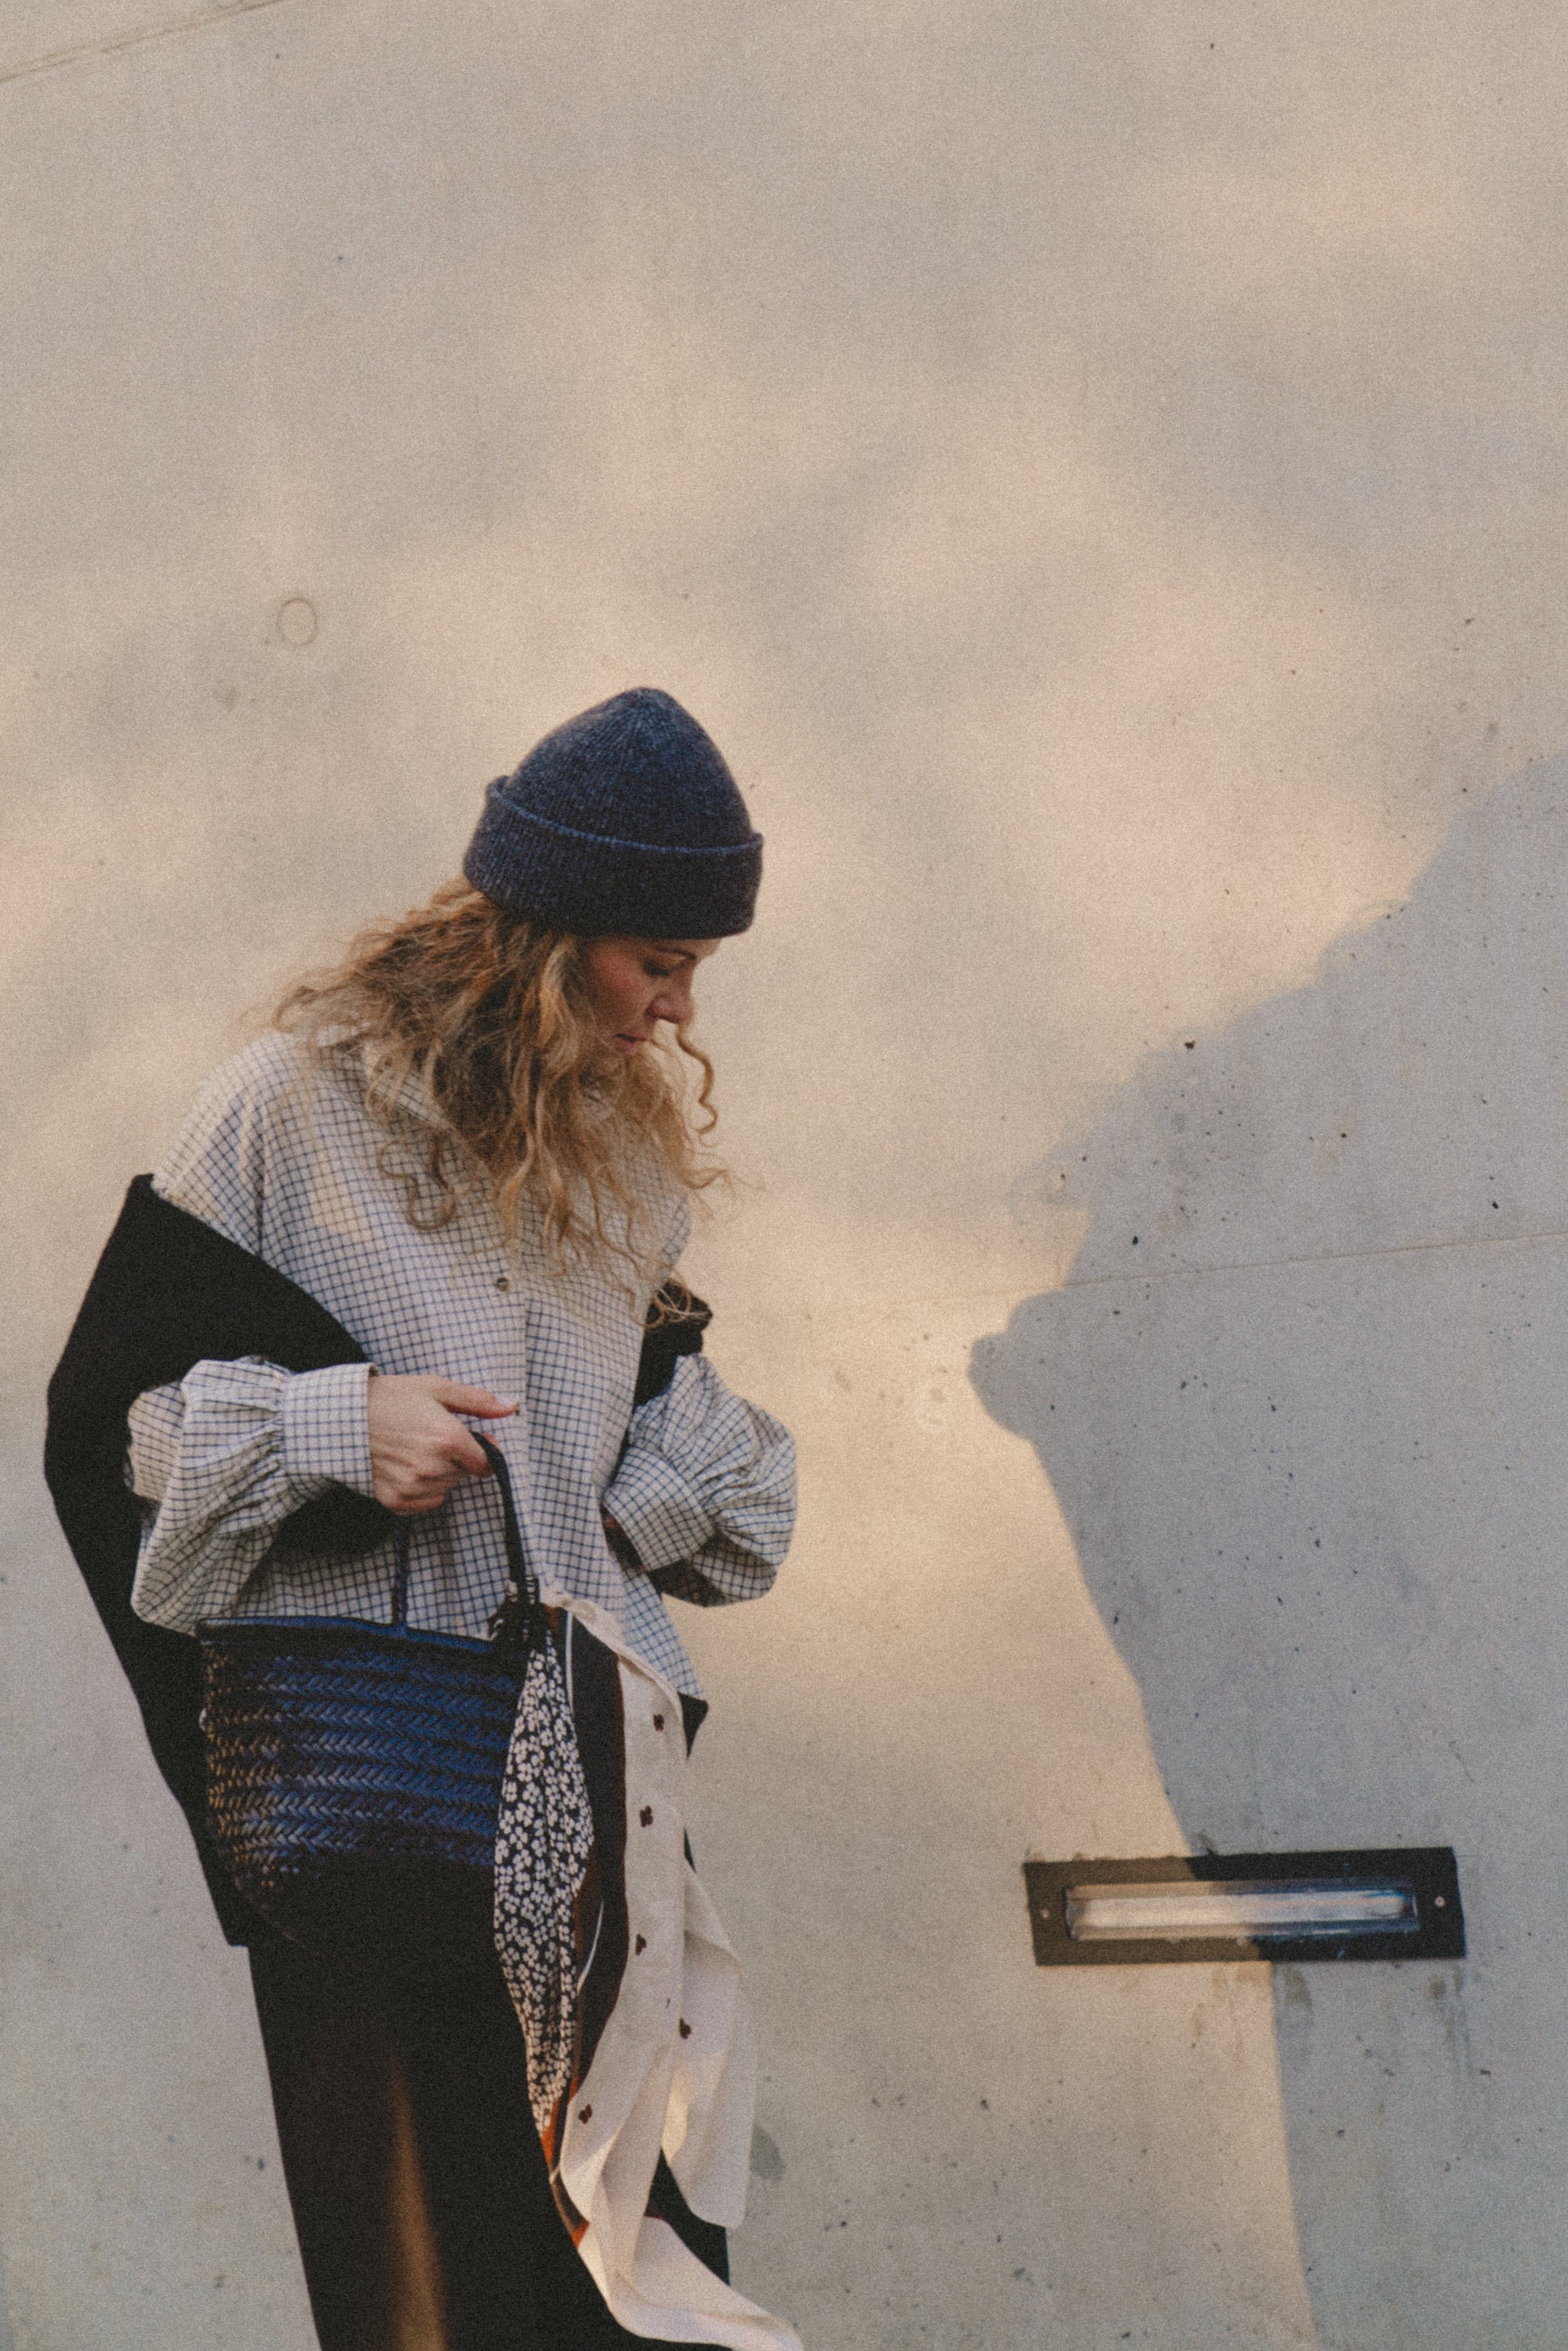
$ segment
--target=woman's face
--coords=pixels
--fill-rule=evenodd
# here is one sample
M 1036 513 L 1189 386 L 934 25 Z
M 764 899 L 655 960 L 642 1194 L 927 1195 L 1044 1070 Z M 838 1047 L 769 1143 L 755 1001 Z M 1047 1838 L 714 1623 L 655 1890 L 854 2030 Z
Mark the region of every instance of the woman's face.
M 585 949 L 585 968 L 602 1046 L 592 1065 L 595 1074 L 607 1074 L 652 1039 L 657 1022 L 667 1021 L 678 1027 L 693 1017 L 693 979 L 697 966 L 717 950 L 719 940 L 643 938 L 607 935 L 591 940 Z

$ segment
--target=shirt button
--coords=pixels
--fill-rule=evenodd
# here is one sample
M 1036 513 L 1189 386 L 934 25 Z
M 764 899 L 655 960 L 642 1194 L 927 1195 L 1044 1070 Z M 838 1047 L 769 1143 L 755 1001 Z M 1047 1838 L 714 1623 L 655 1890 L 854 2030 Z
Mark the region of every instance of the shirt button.
M 503 1275 L 497 1278 L 495 1286 L 498 1291 L 505 1292 L 508 1291 L 511 1286 L 509 1277 Z

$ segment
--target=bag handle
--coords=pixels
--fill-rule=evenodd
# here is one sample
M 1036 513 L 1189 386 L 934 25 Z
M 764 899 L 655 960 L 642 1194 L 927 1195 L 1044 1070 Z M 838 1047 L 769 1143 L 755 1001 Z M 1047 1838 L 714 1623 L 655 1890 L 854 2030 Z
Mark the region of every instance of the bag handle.
M 490 1439 L 476 1432 L 476 1439 L 488 1458 L 501 1495 L 508 1572 L 507 1601 L 517 1601 L 530 1613 L 538 1609 L 540 1603 L 539 1586 L 528 1560 L 517 1512 L 508 1466 L 502 1452 Z
M 508 1466 L 499 1448 L 489 1439 L 475 1431 L 476 1440 L 487 1457 L 501 1496 L 508 1578 L 503 1600 L 490 1619 L 489 1633 L 497 1641 L 529 1640 L 540 1606 L 539 1585 L 528 1563 L 517 1511 Z M 399 1517 L 394 1527 L 395 1562 L 392 1624 L 400 1630 L 407 1627 L 409 1529 L 406 1518 Z

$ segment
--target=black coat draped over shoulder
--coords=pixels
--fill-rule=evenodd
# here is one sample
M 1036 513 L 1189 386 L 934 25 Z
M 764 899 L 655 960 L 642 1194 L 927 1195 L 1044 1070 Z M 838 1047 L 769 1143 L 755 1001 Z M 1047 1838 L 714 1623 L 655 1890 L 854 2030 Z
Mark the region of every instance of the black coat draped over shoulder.
M 140 1707 L 154 1759 L 186 1816 L 225 1935 L 242 1944 L 271 1935 L 222 1869 L 206 1832 L 199 1646 L 192 1637 L 147 1623 L 130 1605 L 141 1532 L 141 1511 L 124 1478 L 130 1407 L 144 1390 L 182 1380 L 197 1362 L 257 1355 L 293 1374 L 366 1361 L 365 1352 L 340 1322 L 299 1286 L 191 1214 L 160 1198 L 147 1175 L 132 1181 L 49 1386 L 44 1471 L 63 1530 Z M 275 1541 L 289 1552 L 359 1554 L 388 1540 L 392 1515 L 367 1498 L 337 1486 L 292 1514 Z M 634 1396 L 639 1405 L 666 1387 L 680 1354 L 700 1351 L 710 1310 L 672 1278 L 650 1313 Z

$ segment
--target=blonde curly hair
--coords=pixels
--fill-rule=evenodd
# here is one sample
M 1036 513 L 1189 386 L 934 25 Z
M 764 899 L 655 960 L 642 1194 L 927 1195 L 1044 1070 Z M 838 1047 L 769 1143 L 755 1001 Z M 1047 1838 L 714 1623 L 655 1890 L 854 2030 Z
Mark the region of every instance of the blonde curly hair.
M 705 1147 L 715 1125 L 712 1063 L 682 1028 L 674 1045 L 699 1079 L 693 1091 L 681 1062 L 663 1041 L 601 1076 L 592 1066 L 602 1047 L 588 987 L 583 939 L 507 913 L 464 880 L 452 880 L 408 914 L 362 928 L 339 964 L 296 978 L 271 1015 L 319 1067 L 359 1052 L 370 1116 L 385 1130 L 382 1171 L 403 1185 L 409 1223 L 426 1231 L 449 1224 L 476 1186 L 488 1195 L 515 1249 L 527 1210 L 537 1212 L 548 1257 L 559 1269 L 585 1259 L 648 1284 L 658 1276 L 658 1243 L 631 1170 L 648 1151 L 675 1185 L 696 1194 L 725 1176 Z M 410 1116 L 410 1084 L 425 1116 Z

